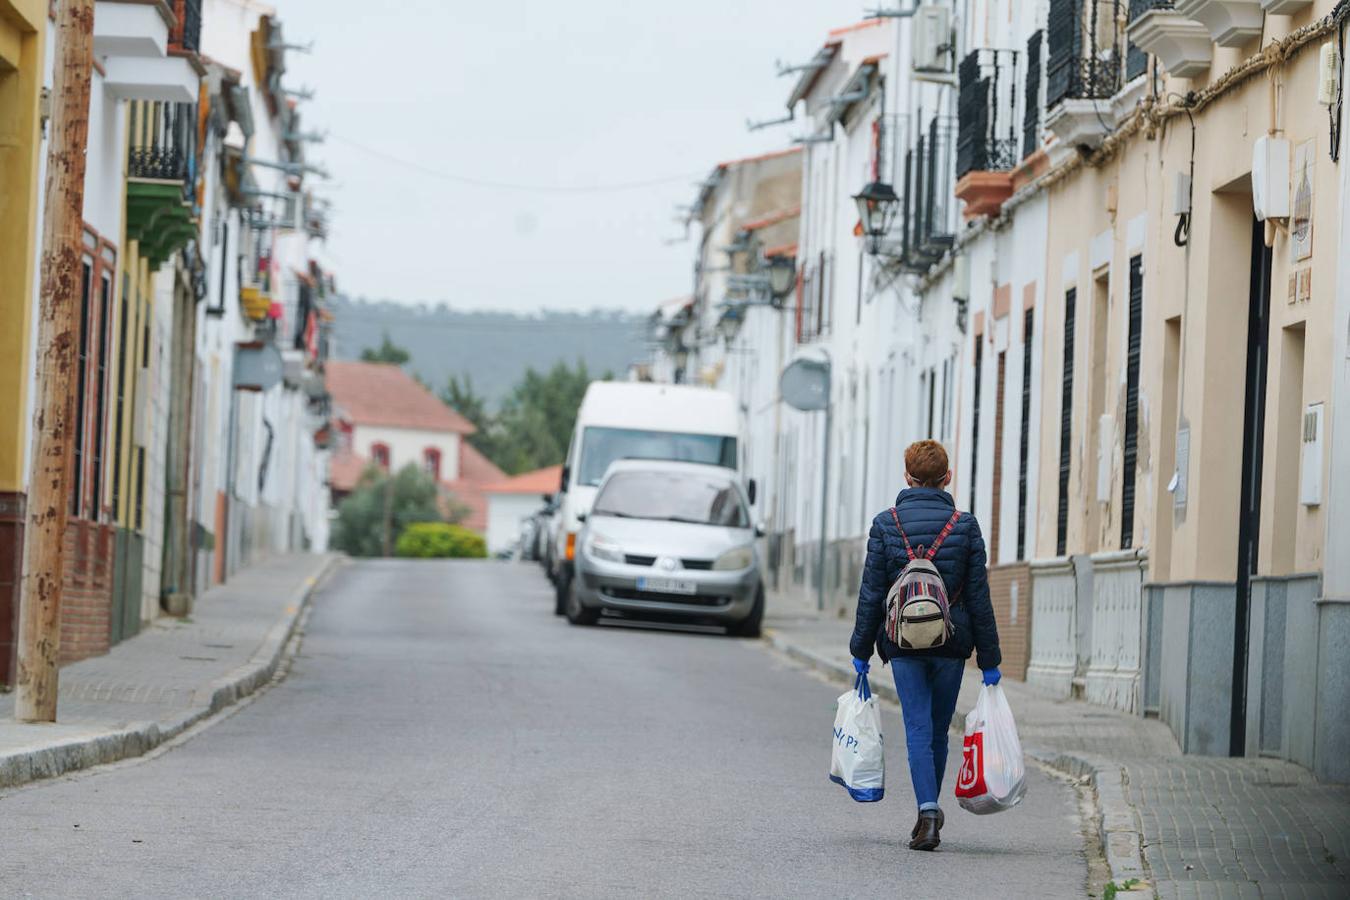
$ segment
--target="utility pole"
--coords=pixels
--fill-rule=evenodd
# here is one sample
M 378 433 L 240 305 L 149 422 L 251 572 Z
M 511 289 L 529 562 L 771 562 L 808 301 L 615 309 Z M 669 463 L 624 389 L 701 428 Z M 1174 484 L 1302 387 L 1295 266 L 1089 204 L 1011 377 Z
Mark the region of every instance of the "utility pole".
M 72 447 L 77 306 L 80 301 L 83 193 L 91 77 L 94 0 L 63 0 L 58 4 L 53 99 L 44 203 L 44 220 L 38 322 L 33 459 L 27 502 L 21 594 L 15 717 L 18 721 L 55 722 L 57 705 L 60 614 Z

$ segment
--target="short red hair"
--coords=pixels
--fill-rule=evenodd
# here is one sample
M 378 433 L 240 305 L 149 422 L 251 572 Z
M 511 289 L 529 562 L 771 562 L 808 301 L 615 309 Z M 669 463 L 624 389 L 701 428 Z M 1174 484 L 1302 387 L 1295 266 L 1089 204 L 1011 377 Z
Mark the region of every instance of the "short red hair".
M 915 442 L 908 447 L 904 456 L 906 472 L 919 486 L 932 487 L 941 487 L 949 470 L 949 463 L 946 451 L 938 441 L 926 439 Z

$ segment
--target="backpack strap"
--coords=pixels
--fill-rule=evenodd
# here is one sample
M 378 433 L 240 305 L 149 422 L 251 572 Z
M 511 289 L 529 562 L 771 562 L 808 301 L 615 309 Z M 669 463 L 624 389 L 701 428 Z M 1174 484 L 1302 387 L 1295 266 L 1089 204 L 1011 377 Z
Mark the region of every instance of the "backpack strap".
M 904 542 L 905 547 L 909 560 L 912 561 L 916 559 L 916 555 L 911 546 L 908 538 L 900 524 L 896 508 L 892 507 L 890 511 L 897 528 Z
M 955 511 L 926 553 L 925 558 L 930 560 L 934 558 L 943 542 L 953 529 L 961 514 L 960 511 Z

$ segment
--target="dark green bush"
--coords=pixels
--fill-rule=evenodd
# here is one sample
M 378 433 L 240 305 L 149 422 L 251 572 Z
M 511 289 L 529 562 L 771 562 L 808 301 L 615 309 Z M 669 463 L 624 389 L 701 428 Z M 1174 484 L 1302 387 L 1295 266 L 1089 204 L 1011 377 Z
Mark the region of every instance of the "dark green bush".
M 462 526 L 440 522 L 419 522 L 409 524 L 399 537 L 395 549 L 395 556 L 410 558 L 483 558 L 487 556 L 486 544 L 482 536 Z

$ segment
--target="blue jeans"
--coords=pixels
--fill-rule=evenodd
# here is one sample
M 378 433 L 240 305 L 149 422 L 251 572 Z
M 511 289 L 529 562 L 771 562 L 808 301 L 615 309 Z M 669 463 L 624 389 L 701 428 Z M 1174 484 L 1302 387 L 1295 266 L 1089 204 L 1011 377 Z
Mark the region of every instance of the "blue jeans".
M 920 811 L 936 809 L 948 753 L 948 732 L 954 712 L 962 680 L 964 660 L 952 658 L 909 656 L 900 656 L 889 660 L 901 704 L 912 783 Z

